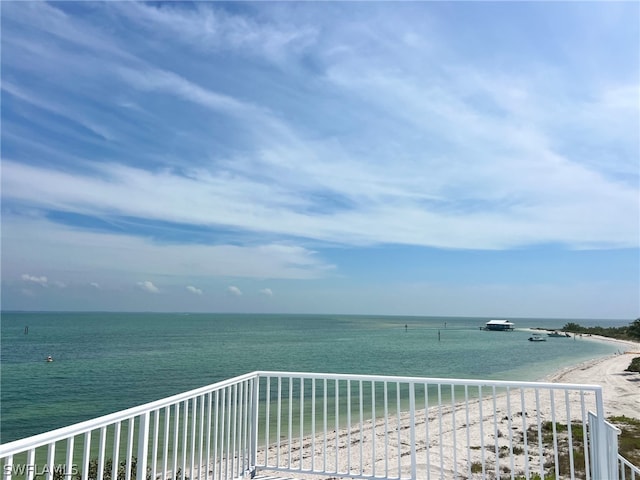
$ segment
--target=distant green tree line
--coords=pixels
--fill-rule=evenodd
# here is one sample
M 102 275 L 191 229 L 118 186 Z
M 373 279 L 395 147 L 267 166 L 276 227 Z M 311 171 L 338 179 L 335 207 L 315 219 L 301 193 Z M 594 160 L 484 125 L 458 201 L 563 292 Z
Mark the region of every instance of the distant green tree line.
M 599 326 L 591 327 L 585 327 L 573 322 L 567 323 L 563 328 L 564 331 L 574 333 L 599 335 L 619 339 L 640 341 L 640 318 L 638 318 L 628 326 L 618 327 L 603 327 Z
M 606 328 L 598 326 L 594 327 L 584 327 L 574 322 L 568 322 L 563 328 L 564 331 L 580 334 L 591 334 L 598 335 L 625 340 L 640 341 L 640 318 L 638 318 L 628 326 L 620 327 L 608 327 Z M 625 370 L 633 372 L 640 372 L 640 357 L 636 357 L 632 361 L 628 368 Z

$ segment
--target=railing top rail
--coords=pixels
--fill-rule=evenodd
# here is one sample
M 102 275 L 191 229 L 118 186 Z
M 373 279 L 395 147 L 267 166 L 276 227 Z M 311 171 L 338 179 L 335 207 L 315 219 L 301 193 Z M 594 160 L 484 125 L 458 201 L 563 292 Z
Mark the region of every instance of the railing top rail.
M 270 371 L 256 371 L 239 376 L 162 399 L 65 427 L 8 443 L 0 446 L 0 458 L 42 446 L 57 441 L 104 427 L 139 415 L 143 413 L 158 410 L 165 407 L 254 378 L 265 377 L 313 378 L 318 379 L 364 381 L 382 381 L 408 383 L 471 386 L 485 387 L 540 388 L 560 390 L 570 390 L 592 391 L 601 396 L 602 387 L 597 385 L 570 384 L 539 382 L 528 382 L 493 380 L 465 379 L 368 375 L 329 373 L 317 373 Z
M 621 429 L 607 420 L 603 417 L 602 419 L 602 423 L 607 427 L 616 433 L 616 435 L 620 435 L 622 433 Z M 592 410 L 588 411 L 588 417 L 594 421 L 596 421 L 600 419 L 600 418 L 597 413 L 593 412 Z
M 39 447 L 50 443 L 98 429 L 139 415 L 143 413 L 153 411 L 211 392 L 257 377 L 256 371 L 215 383 L 148 403 L 92 419 L 72 425 L 53 430 L 29 437 L 0 445 L 0 459 L 5 457 Z
M 261 377 L 267 376 L 278 377 L 327 379 L 350 380 L 403 382 L 406 383 L 420 383 L 468 386 L 489 386 L 523 388 L 538 388 L 561 390 L 571 390 L 602 391 L 602 387 L 598 385 L 588 384 L 555 383 L 547 382 L 534 382 L 491 380 L 421 377 L 414 377 L 377 375 L 325 373 L 286 372 L 280 371 L 257 371 L 256 374 Z

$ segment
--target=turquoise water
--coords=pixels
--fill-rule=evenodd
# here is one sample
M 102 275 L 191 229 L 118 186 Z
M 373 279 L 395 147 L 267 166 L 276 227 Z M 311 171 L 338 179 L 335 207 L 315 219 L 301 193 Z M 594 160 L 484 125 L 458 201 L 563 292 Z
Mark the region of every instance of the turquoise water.
M 7 442 L 151 401 L 254 370 L 268 370 L 468 378 L 536 380 L 556 369 L 587 359 L 616 352 L 616 347 L 583 339 L 553 339 L 538 343 L 528 342 L 529 332 L 517 329 L 529 327 L 561 328 L 569 319 L 515 319 L 517 330 L 513 332 L 486 332 L 479 329 L 487 320 L 479 318 L 394 317 L 321 315 L 261 315 L 118 313 L 3 313 L 1 327 L 0 442 Z M 625 325 L 630 322 L 582 321 L 583 325 Z M 50 354 L 56 360 L 49 364 L 43 360 Z

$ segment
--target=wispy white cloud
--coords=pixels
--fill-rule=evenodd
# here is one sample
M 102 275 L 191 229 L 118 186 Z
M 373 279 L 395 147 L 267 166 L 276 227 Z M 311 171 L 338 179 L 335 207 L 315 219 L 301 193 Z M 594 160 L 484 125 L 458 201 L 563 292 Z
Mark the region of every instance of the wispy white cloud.
M 204 292 L 200 289 L 196 287 L 190 285 L 186 287 L 186 290 L 194 294 L 198 295 L 202 295 L 203 293 Z
M 638 215 L 633 154 L 620 159 L 578 151 L 555 131 L 561 124 L 558 117 L 581 126 L 582 137 L 612 143 L 634 145 L 633 125 L 639 122 L 631 99 L 638 94 L 637 87 L 605 85 L 591 102 L 566 96 L 564 84 L 547 81 L 544 75 L 527 76 L 508 69 L 501 71 L 453 60 L 423 64 L 414 60 L 426 44 L 428 59 L 439 60 L 442 39 L 423 33 L 412 21 L 398 30 L 385 28 L 383 39 L 376 35 L 378 25 L 365 22 L 358 27 L 358 35 L 372 42 L 343 42 L 353 37 L 348 19 L 333 24 L 326 38 L 305 33 L 309 22 L 283 35 L 301 44 L 318 63 L 320 83 L 307 99 L 313 102 L 335 95 L 350 100 L 341 106 L 347 118 L 358 118 L 358 131 L 325 136 L 326 124 L 312 137 L 295 119 L 294 112 L 277 112 L 266 102 L 244 98 L 204 78 L 198 80 L 122 52 L 117 40 L 100 31 L 90 48 L 109 56 L 109 65 L 129 87 L 181 100 L 232 119 L 249 135 L 250 145 L 214 161 L 167 169 L 132 167 L 114 163 L 85 164 L 82 172 L 25 164 L 5 158 L 3 197 L 39 208 L 52 208 L 85 215 L 116 215 L 210 227 L 220 226 L 352 245 L 390 243 L 459 248 L 510 248 L 550 242 L 576 247 L 636 247 L 639 226 L 624 220 Z M 177 35 L 191 45 L 197 38 L 225 44 L 219 47 L 244 50 L 250 43 L 262 44 L 289 28 L 275 17 L 258 20 L 199 5 L 191 9 L 174 6 L 117 4 L 111 10 L 133 22 L 145 20 L 155 24 L 160 35 Z M 54 26 L 39 26 L 79 46 L 97 28 L 56 9 Z M 10 82 L 6 88 L 16 97 L 70 117 L 66 107 Z M 82 124 L 107 139 L 118 135 L 88 119 Z M 610 134 L 603 133 L 601 118 L 612 119 Z M 610 172 L 631 176 L 625 182 Z
M 27 219 L 5 215 L 3 219 L 3 275 L 21 277 L 22 267 L 38 268 L 46 264 L 59 275 L 63 271 L 69 278 L 64 279 L 68 283 L 72 280 L 78 281 L 85 275 L 99 272 L 103 276 L 116 274 L 128 278 L 146 275 L 170 275 L 175 277 L 212 276 L 232 276 L 250 278 L 309 279 L 326 276 L 334 270 L 334 266 L 324 260 L 313 251 L 297 245 L 272 243 L 252 246 L 189 244 L 168 244 L 158 243 L 132 235 L 94 232 L 59 225 L 43 219 Z M 42 236 L 29 235 L 34 231 L 40 232 Z M 71 272 L 78 272 L 79 278 L 73 277 Z
M 215 3 L 130 3 L 84 4 L 9 2 L 3 10 L 3 279 L 41 271 L 69 286 L 85 284 L 88 271 L 105 286 L 117 277 L 130 286 L 140 279 L 171 275 L 177 290 L 195 281 L 209 292 L 220 291 L 197 277 L 310 279 L 334 274 L 336 267 L 325 259 L 326 247 L 394 244 L 452 249 L 518 249 L 541 244 L 558 244 L 571 248 L 638 248 L 639 237 L 638 103 L 637 56 L 624 58 L 633 49 L 602 34 L 610 30 L 621 38 L 630 32 L 621 12 L 636 7 L 591 5 L 562 7 L 575 31 L 554 31 L 555 39 L 536 37 L 535 26 L 547 17 L 523 18 L 518 4 L 510 5 L 486 22 L 466 25 L 457 10 L 494 7 L 461 4 L 446 12 L 436 4 L 411 3 L 392 8 L 385 4 L 276 5 L 246 4 L 238 9 Z M 504 31 L 507 41 L 496 44 L 492 33 L 503 22 L 518 22 L 532 32 Z M 153 232 L 170 228 L 179 233 L 152 242 Z M 613 8 L 615 22 L 590 14 Z M 478 42 L 464 42 L 458 32 L 478 38 Z M 576 18 L 595 19 L 580 26 Z
M 147 292 L 152 293 L 159 293 L 160 290 L 150 281 L 146 280 L 148 281 L 145 281 L 137 282 L 138 287 Z
M 230 114 L 248 117 L 252 114 L 257 114 L 261 111 L 257 108 L 239 101 L 231 97 L 203 88 L 172 72 L 160 69 L 148 68 L 144 70 L 129 68 L 121 68 L 119 72 L 122 78 L 134 87 L 144 90 L 155 90 L 174 95 L 214 110 L 220 110 Z
M 293 55 L 297 55 L 303 52 L 316 41 L 317 29 L 312 24 L 294 26 L 290 21 L 277 22 L 275 19 L 257 18 L 234 14 L 212 5 L 194 4 L 193 8 L 185 9 L 168 3 L 156 5 L 137 3 L 115 3 L 110 6 L 145 31 L 151 32 L 173 42 L 179 42 L 202 52 L 227 52 L 281 62 Z
M 227 288 L 227 292 L 232 295 L 235 296 L 242 296 L 243 293 L 242 292 L 237 286 L 230 286 Z
M 273 291 L 269 288 L 264 288 L 259 290 L 260 293 L 268 297 L 272 297 L 273 295 Z
M 419 192 L 418 174 L 406 181 L 380 177 L 381 191 L 367 187 L 369 204 L 359 201 L 335 212 L 327 213 L 302 209 L 293 192 L 283 194 L 279 185 L 253 184 L 250 179 L 224 182 L 222 177 L 187 178 L 167 171 L 157 173 L 116 165 L 102 165 L 103 178 L 54 171 L 48 168 L 27 166 L 8 160 L 3 161 L 3 195 L 39 207 L 54 205 L 67 211 L 100 216 L 111 214 L 207 226 L 222 225 L 262 232 L 301 237 L 352 245 L 390 243 L 466 248 L 507 248 L 546 242 L 556 242 L 578 247 L 599 246 L 628 247 L 637 245 L 638 224 L 626 221 L 638 213 L 637 192 L 632 187 L 614 182 L 551 151 L 538 148 L 536 152 L 525 153 L 519 166 L 509 167 L 506 158 L 485 166 L 470 166 L 466 172 L 461 171 L 455 187 L 446 185 L 445 179 L 454 176 L 458 167 L 444 166 L 440 173 L 443 189 L 456 188 L 455 195 L 467 190 L 464 200 L 431 201 Z M 347 199 L 360 189 L 356 180 L 351 191 L 340 191 Z M 403 192 L 395 196 L 387 186 Z M 474 186 L 474 179 L 484 186 Z
M 99 283 L 95 282 L 90 282 L 90 284 L 89 285 L 94 288 L 98 290 L 100 290 L 101 287 L 100 287 Z
M 43 287 L 47 287 L 48 285 L 48 280 L 46 276 L 36 276 L 28 274 L 23 274 L 21 277 L 24 282 L 30 283 L 34 283 Z
M 10 82 L 4 81 L 2 84 L 2 90 L 14 97 L 26 103 L 71 121 L 82 126 L 96 135 L 106 140 L 110 141 L 114 140 L 114 136 L 104 124 L 100 124 L 90 118 L 85 118 L 82 112 L 63 103 L 59 103 L 51 98 L 45 98 L 39 93 L 32 91 L 27 92 L 24 88 Z

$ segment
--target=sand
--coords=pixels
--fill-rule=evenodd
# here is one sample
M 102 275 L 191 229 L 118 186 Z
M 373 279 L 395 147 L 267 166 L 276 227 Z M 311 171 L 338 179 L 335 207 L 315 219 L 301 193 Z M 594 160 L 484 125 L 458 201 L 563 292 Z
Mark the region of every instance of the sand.
M 640 343 L 620 340 L 596 336 L 582 338 L 611 343 L 620 346 L 619 354 L 595 359 L 560 370 L 543 380 L 558 383 L 572 383 L 593 384 L 602 386 L 605 410 L 606 416 L 626 416 L 640 419 L 640 374 L 625 371 L 634 357 L 640 356 Z
M 418 478 L 497 478 L 496 472 L 521 474 L 525 471 L 532 473 L 540 473 L 558 463 L 555 455 L 564 448 L 568 435 L 559 431 L 553 445 L 537 444 L 537 425 L 553 420 L 559 425 L 580 421 L 584 410 L 594 410 L 595 397 L 589 392 L 585 408 L 584 396 L 577 392 L 542 390 L 537 397 L 533 390 L 516 391 L 482 399 L 482 405 L 476 400 L 419 411 L 415 419 L 415 437 L 412 442 L 409 415 L 404 413 L 389 420 L 389 424 L 401 426 L 388 436 L 396 446 L 385 447 L 385 426 L 383 420 L 378 420 L 374 428 L 371 422 L 364 422 L 362 430 L 358 426 L 329 433 L 329 451 L 323 451 L 323 439 L 319 435 L 314 439 L 307 437 L 301 442 L 280 449 L 270 448 L 268 454 L 270 465 L 278 455 L 286 465 L 288 457 L 292 459 L 291 467 L 301 469 L 295 474 L 285 473 L 277 475 L 284 477 L 312 478 L 303 472 L 310 469 L 313 457 L 314 468 L 325 472 L 326 478 L 371 475 L 373 471 L 384 472 L 390 477 L 411 475 L 410 457 L 412 443 L 416 445 Z M 591 336 L 582 338 L 592 341 L 611 342 L 621 346 L 617 354 L 584 362 L 558 371 L 540 380 L 544 382 L 599 385 L 603 387 L 603 397 L 606 416 L 622 416 L 640 418 L 640 374 L 624 371 L 635 356 L 640 356 L 640 343 L 615 340 L 603 337 Z M 575 446 L 582 438 L 571 440 Z M 565 478 L 561 470 L 558 478 Z M 527 447 L 522 452 L 526 437 Z M 265 458 L 262 454 L 259 463 Z M 482 466 L 484 473 L 478 471 Z

